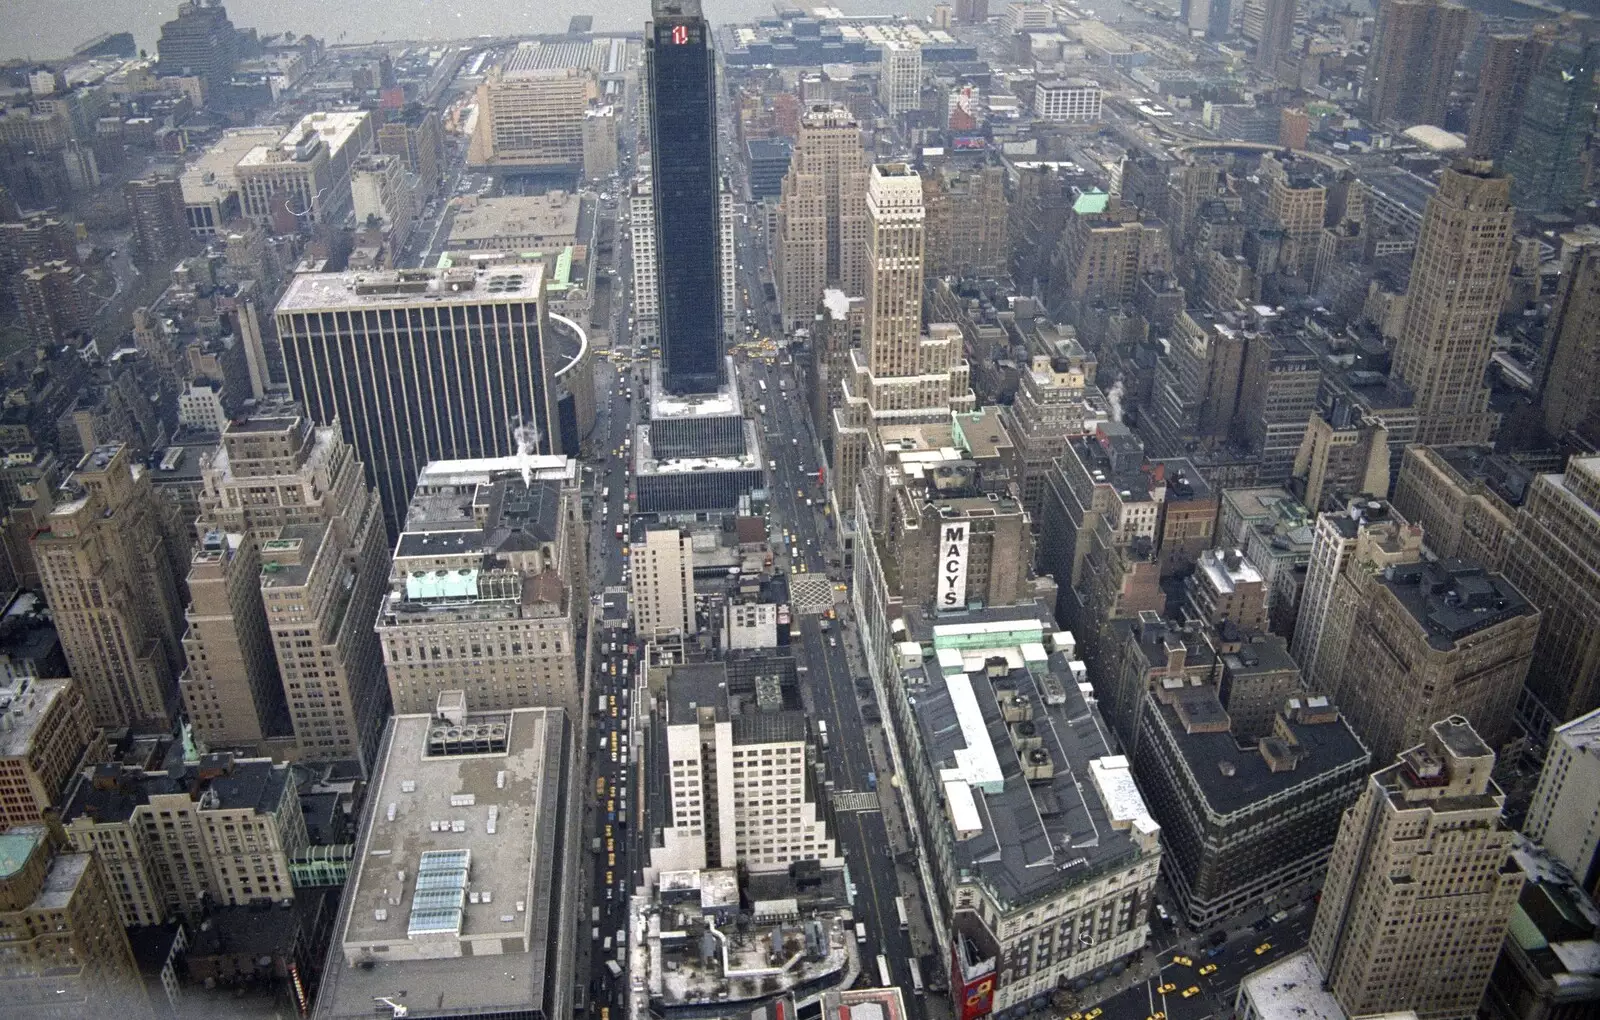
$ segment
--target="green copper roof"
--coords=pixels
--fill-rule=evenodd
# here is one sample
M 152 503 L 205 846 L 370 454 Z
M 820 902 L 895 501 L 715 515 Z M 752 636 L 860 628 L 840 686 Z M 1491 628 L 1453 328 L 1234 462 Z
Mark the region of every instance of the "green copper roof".
M 1074 202 L 1074 212 L 1081 215 L 1102 213 L 1106 210 L 1109 200 L 1109 194 L 1097 190 L 1093 190 L 1082 194 Z
M 30 826 L 17 828 L 0 835 L 0 879 L 7 879 L 14 875 L 24 867 L 38 844 L 44 837 L 43 826 L 35 827 Z

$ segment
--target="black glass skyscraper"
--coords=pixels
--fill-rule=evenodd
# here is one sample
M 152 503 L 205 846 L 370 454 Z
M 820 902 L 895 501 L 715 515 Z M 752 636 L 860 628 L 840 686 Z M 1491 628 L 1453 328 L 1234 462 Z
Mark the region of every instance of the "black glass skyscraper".
M 724 380 L 724 371 L 715 70 L 710 28 L 702 13 L 700 0 L 653 0 L 653 19 L 647 34 L 650 133 L 659 295 L 659 329 L 663 382 L 669 393 L 713 393 Z

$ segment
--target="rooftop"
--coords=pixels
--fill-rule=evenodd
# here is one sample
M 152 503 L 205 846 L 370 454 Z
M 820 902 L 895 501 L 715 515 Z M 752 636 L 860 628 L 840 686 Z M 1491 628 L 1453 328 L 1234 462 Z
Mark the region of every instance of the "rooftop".
M 220 138 L 182 171 L 180 182 L 185 202 L 193 204 L 222 199 L 237 189 L 235 168 L 244 157 L 257 147 L 271 146 L 282 137 L 282 127 L 234 128 L 223 132 Z
M 277 314 L 437 304 L 465 305 L 492 302 L 537 302 L 542 295 L 543 266 L 536 263 L 531 265 L 470 267 L 456 267 L 442 270 L 420 269 L 374 272 L 303 273 L 295 275 L 277 306 Z
M 1365 777 L 1369 753 L 1345 721 L 1322 697 L 1307 699 L 1316 712 L 1305 717 L 1327 721 L 1284 721 L 1278 736 L 1262 742 L 1267 748 L 1241 747 L 1228 731 L 1212 732 L 1202 728 L 1215 714 L 1226 718 L 1213 685 L 1189 687 L 1161 699 L 1158 717 L 1183 755 L 1184 765 L 1203 793 L 1210 809 L 1220 816 L 1242 811 L 1334 772 L 1344 772 L 1353 779 Z M 1281 738 L 1283 732 L 1293 736 L 1293 745 Z M 1270 753 L 1279 765 L 1276 770 L 1268 759 Z
M 1534 615 L 1538 612 L 1516 588 L 1501 575 L 1487 573 L 1482 567 L 1459 560 L 1436 563 L 1420 563 L 1396 565 L 1386 569 L 1382 583 L 1409 612 L 1426 633 L 1430 647 L 1446 651 L 1452 649 L 1457 641 L 1485 628 L 1522 616 Z
M 0 730 L 0 759 L 26 755 L 39 725 L 44 721 L 56 699 L 62 695 L 72 681 L 68 679 L 39 679 L 23 677 L 7 680 L 0 676 L 0 716 L 5 717 L 5 725 Z
M 331 154 L 345 147 L 371 117 L 369 111 L 347 110 L 341 111 L 308 113 L 284 133 L 276 144 L 260 144 L 248 151 L 239 161 L 238 166 L 253 166 L 286 160 L 299 160 L 311 151 L 311 142 L 321 142 Z
M 155 796 L 186 794 L 200 801 L 202 810 L 236 810 L 248 808 L 263 814 L 275 814 L 294 778 L 292 768 L 274 764 L 270 758 L 239 759 L 228 753 L 207 755 L 197 763 L 179 763 L 165 770 L 155 771 L 112 765 L 99 765 L 74 786 L 61 813 L 62 822 L 69 825 L 80 817 L 97 824 L 125 821 Z
M 926 768 L 943 784 L 945 811 L 929 815 L 954 828 L 952 847 L 956 868 L 986 883 L 1002 903 L 1018 905 L 1051 895 L 1109 870 L 1130 866 L 1154 846 L 1157 830 L 1132 783 L 1126 760 L 1114 752 L 1106 727 L 1080 686 L 1082 675 L 1065 650 L 1048 651 L 1045 642 L 1056 645 L 1053 623 L 1031 606 L 970 612 L 956 624 L 910 619 L 923 659 L 901 673 L 913 706 Z
M 1241 983 L 1241 993 L 1251 1001 L 1257 1014 L 1265 1018 L 1293 1018 L 1297 1020 L 1348 1020 L 1347 1015 L 1331 992 L 1324 990 L 1322 974 L 1308 950 L 1301 950 L 1275 963 L 1249 974 Z
M 552 874 L 560 851 L 558 817 L 566 718 L 559 709 L 533 708 L 447 719 L 422 713 L 393 717 L 368 800 L 356 873 L 351 876 L 317 1006 L 318 1017 L 371 1017 L 375 996 L 389 996 L 425 1015 L 544 1011 L 548 946 L 554 934 Z
M 449 242 L 452 247 L 497 247 L 510 244 L 571 245 L 577 240 L 581 199 L 576 193 L 554 191 L 541 195 L 478 198 L 458 211 L 450 226 Z

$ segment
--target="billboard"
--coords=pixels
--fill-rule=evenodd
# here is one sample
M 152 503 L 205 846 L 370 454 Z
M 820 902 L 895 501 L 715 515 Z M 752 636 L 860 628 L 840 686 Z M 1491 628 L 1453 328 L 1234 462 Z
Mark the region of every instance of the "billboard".
M 940 545 L 936 597 L 936 607 L 941 610 L 960 609 L 965 608 L 967 601 L 967 566 L 971 523 L 967 521 L 942 523 L 940 527 Z
M 954 150 L 984 150 L 988 144 L 988 139 L 981 135 L 964 135 L 952 137 L 950 147 Z
M 993 1012 L 997 978 L 993 958 L 980 961 L 975 965 L 964 964 L 961 945 L 964 940 L 958 936 L 952 943 L 952 1001 L 956 1008 L 956 1020 L 976 1020 Z

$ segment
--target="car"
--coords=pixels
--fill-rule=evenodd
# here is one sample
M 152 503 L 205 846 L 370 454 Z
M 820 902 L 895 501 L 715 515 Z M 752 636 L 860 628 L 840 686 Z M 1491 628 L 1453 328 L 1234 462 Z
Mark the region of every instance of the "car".
M 1218 967 L 1216 964 L 1206 964 L 1199 968 L 1198 974 L 1202 976 L 1208 975 L 1217 971 Z
M 1177 990 L 1177 987 L 1175 983 L 1168 982 L 1161 985 L 1156 989 L 1157 993 L 1163 995 L 1168 994 Z
M 1172 963 L 1185 966 L 1193 966 L 1193 959 L 1184 955 L 1175 955 L 1172 960 Z
M 614 839 L 607 837 L 606 844 L 608 852 L 614 852 L 615 848 L 615 843 Z
M 1200 988 L 1197 986 L 1190 986 L 1182 991 L 1181 996 L 1186 999 L 1192 997 L 1200 993 Z
M 1254 954 L 1258 956 L 1264 955 L 1264 954 L 1272 949 L 1272 944 L 1269 942 L 1263 942 L 1263 943 L 1254 948 Z
M 1103 1014 L 1103 1009 L 1099 1007 L 1095 1007 L 1085 1014 L 1084 1020 L 1095 1020 Z

